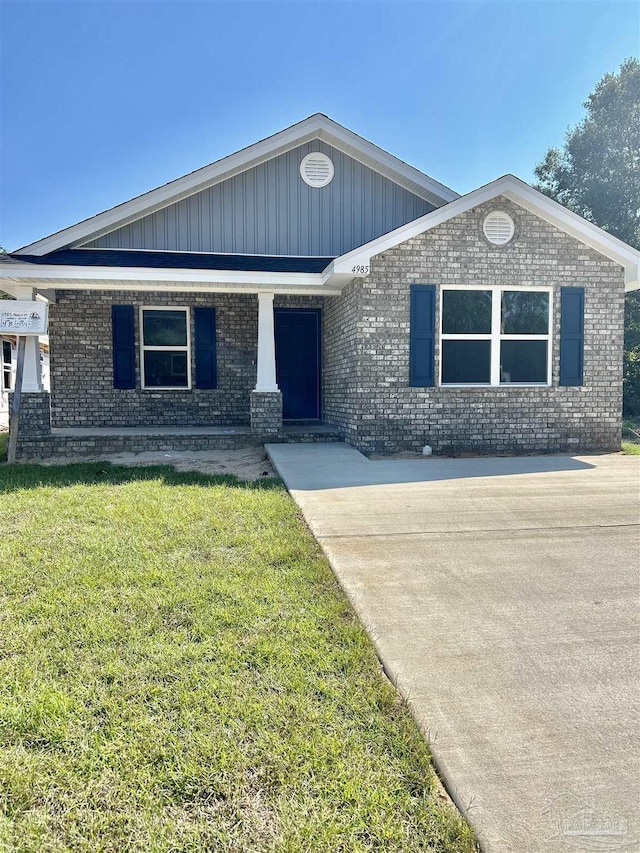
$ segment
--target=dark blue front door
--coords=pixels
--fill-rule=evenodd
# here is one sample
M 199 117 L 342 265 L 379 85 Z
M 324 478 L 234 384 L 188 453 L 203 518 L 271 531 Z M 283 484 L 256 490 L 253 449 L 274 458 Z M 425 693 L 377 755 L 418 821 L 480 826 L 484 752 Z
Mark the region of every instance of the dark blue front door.
M 279 308 L 274 310 L 275 328 L 276 368 L 277 380 L 283 399 L 283 419 L 292 420 L 311 420 L 320 418 L 320 309 L 285 309 Z

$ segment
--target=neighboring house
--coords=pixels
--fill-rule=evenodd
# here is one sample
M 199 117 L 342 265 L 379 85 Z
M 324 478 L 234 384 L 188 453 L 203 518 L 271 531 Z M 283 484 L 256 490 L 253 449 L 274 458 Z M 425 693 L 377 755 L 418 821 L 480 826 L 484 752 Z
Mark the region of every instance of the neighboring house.
M 25 402 L 23 453 L 51 453 L 63 445 L 81 450 L 118 446 L 206 446 L 236 434 L 258 441 L 341 437 L 366 452 L 416 449 L 500 451 L 616 450 L 620 443 L 624 292 L 639 286 L 640 253 L 509 175 L 462 196 L 322 115 L 315 116 L 188 175 L 12 253 L 0 263 L 0 287 L 23 299 L 36 291 L 50 300 L 51 398 L 39 388 L 34 343 L 30 344 Z

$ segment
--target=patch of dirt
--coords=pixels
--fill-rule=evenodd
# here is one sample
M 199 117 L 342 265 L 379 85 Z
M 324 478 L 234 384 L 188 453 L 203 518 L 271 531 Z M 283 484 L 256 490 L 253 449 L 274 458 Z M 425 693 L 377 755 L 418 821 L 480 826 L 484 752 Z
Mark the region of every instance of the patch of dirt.
M 41 465 L 63 465 L 81 462 L 96 461 L 106 461 L 115 465 L 138 466 L 170 465 L 180 471 L 194 471 L 206 474 L 226 474 L 233 475 L 243 480 L 254 480 L 277 476 L 263 447 L 254 447 L 249 446 L 225 450 L 191 451 L 149 451 L 138 453 L 122 452 L 124 453 L 87 456 L 57 456 L 42 460 L 38 460 Z

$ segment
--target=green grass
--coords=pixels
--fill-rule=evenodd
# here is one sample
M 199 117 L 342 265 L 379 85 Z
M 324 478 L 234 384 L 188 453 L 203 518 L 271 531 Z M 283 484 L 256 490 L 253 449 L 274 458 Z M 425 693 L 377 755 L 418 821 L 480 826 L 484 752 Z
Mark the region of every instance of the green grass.
M 3 514 L 0 547 L 0 850 L 22 853 L 129 853 L 201 853 L 217 851 L 327 851 L 474 851 L 472 832 L 438 793 L 427 747 L 407 709 L 382 675 L 371 644 L 289 496 L 277 482 L 246 484 L 227 478 L 178 473 L 169 468 L 121 469 L 99 463 L 54 468 L 4 465 L 0 470 Z
M 628 455 L 640 455 L 640 443 L 636 443 L 631 441 L 622 441 L 622 450 L 623 454 Z
M 0 463 L 5 462 L 6 458 L 8 439 L 8 432 L 0 432 Z

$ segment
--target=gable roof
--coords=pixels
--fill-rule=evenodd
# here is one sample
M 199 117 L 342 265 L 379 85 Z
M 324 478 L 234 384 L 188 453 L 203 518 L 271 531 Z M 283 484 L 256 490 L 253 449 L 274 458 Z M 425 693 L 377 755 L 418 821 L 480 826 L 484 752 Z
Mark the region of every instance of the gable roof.
M 214 290 L 243 289 L 248 293 L 262 290 L 337 295 L 348 282 L 365 275 L 364 269 L 369 267 L 371 258 L 496 197 L 503 196 L 624 267 L 626 291 L 640 289 L 640 252 L 577 215 L 512 175 L 506 175 L 415 220 L 332 260 L 328 258 L 291 259 L 241 255 L 212 255 L 216 269 L 198 259 L 209 257 L 201 253 L 176 253 L 88 249 L 70 250 L 43 257 L 15 253 L 0 259 L 0 279 L 12 284 L 51 287 L 123 289 L 172 289 Z M 305 269 L 277 266 L 286 261 L 294 264 L 299 259 Z M 91 263 L 86 256 L 94 254 L 97 262 Z M 356 266 L 363 271 L 354 273 Z
M 499 196 L 503 196 L 624 267 L 626 290 L 640 289 L 640 252 L 512 175 L 508 174 L 465 195 L 415 220 L 336 258 L 324 273 L 341 280 L 353 277 L 352 269 L 357 266 L 368 267 L 372 257 L 431 229 L 475 207 Z
M 457 193 L 319 112 L 271 136 L 189 174 L 19 249 L 14 254 L 41 255 L 92 240 L 245 171 L 311 140 L 318 139 L 326 142 L 437 207 L 459 197 Z

